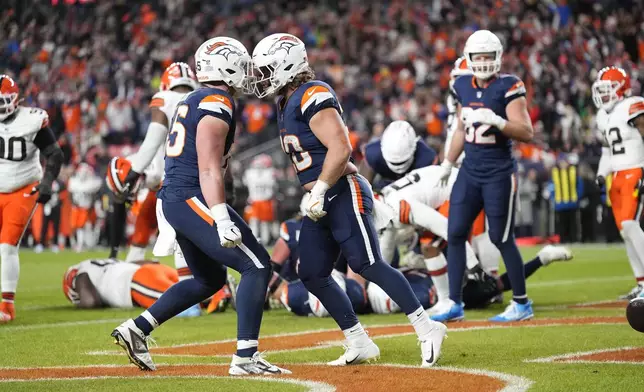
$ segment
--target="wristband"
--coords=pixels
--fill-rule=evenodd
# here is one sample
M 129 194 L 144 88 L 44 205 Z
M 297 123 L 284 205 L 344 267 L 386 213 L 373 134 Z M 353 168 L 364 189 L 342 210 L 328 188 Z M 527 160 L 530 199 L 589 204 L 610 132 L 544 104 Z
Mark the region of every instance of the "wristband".
M 447 159 L 446 159 L 442 162 L 441 166 L 444 168 L 448 169 L 452 169 L 454 164 Z
M 499 130 L 503 131 L 508 121 L 499 116 L 497 116 L 498 118 L 497 123 L 496 125 Z
M 227 209 L 227 205 L 224 203 L 220 203 L 210 208 L 211 215 L 215 222 L 219 222 L 227 220 L 231 220 Z

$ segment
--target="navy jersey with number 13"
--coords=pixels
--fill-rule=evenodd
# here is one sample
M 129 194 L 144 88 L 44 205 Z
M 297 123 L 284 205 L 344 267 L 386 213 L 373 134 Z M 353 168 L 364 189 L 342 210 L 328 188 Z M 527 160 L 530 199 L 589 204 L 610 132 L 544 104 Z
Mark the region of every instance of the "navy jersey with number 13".
M 201 193 L 200 186 L 196 142 L 197 125 L 204 116 L 213 116 L 227 123 L 229 127 L 225 143 L 223 163 L 226 166 L 230 149 L 233 144 L 236 124 L 234 115 L 235 105 L 233 97 L 226 91 L 214 88 L 204 87 L 190 93 L 178 104 L 166 144 L 165 175 L 162 188 L 157 195 L 164 201 L 173 202 L 185 201 Z
M 516 163 L 512 155 L 512 141 L 499 130 L 489 125 L 483 124 L 475 124 L 470 127 L 466 127 L 465 146 L 464 145 L 465 157 L 462 166 L 463 171 L 478 182 L 486 182 L 509 176 L 516 171 Z M 469 75 L 458 77 L 452 85 L 452 91 L 457 100 L 461 105 L 461 110 L 475 110 L 481 108 L 487 108 L 507 120 L 506 108 L 509 103 L 518 98 L 525 96 L 526 90 L 523 82 L 514 75 L 501 74 L 490 82 L 486 87 L 482 88 L 477 85 L 473 76 Z

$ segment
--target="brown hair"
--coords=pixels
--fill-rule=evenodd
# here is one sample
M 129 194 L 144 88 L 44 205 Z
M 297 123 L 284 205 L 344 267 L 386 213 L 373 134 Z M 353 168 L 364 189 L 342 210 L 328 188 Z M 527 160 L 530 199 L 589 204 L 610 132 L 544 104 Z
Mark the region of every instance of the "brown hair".
M 277 95 L 285 95 L 288 90 L 291 89 L 295 90 L 295 89 L 304 84 L 315 79 L 315 73 L 311 67 L 307 66 L 304 70 L 297 74 L 292 80 L 279 90 Z

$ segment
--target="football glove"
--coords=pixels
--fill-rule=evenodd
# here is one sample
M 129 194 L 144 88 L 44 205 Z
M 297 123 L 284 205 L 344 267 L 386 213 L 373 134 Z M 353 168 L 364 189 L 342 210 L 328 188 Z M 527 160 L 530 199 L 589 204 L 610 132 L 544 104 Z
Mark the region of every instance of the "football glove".
M 53 184 L 44 181 L 40 183 L 33 189 L 32 194 L 38 192 L 37 203 L 46 204 L 51 198 L 53 194 Z
M 210 211 L 216 225 L 221 246 L 227 248 L 232 248 L 238 246 L 242 241 L 242 235 L 240 230 L 232 220 L 231 220 L 225 202 L 211 207 Z
M 438 183 L 440 187 L 443 187 L 447 185 L 453 166 L 452 162 L 448 160 L 444 160 L 440 166 L 441 170 L 439 174 L 439 179 L 440 179 L 439 183 Z
M 601 189 L 602 188 L 605 186 L 605 181 L 606 183 L 605 177 L 601 175 L 598 175 L 595 180 L 596 185 Z
M 500 130 L 503 130 L 508 121 L 499 116 L 490 109 L 486 108 L 480 108 L 469 112 L 466 111 L 462 116 L 462 119 L 467 127 L 471 126 L 476 123 L 489 125 L 494 127 Z
M 328 213 L 324 209 L 324 200 L 326 191 L 329 189 L 329 185 L 319 179 L 308 194 L 308 198 L 305 209 L 306 210 L 306 214 L 311 220 L 316 221 L 324 216 Z

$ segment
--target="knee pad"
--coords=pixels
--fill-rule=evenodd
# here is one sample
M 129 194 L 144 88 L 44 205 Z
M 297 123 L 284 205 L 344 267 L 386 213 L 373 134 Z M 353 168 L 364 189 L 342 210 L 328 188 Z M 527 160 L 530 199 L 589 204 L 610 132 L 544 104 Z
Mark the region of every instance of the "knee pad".
M 19 247 L 15 246 L 9 244 L 3 243 L 4 244 L 0 244 L 0 257 L 2 260 L 6 260 L 10 258 L 15 257 L 17 258 L 19 253 L 18 248 Z
M 400 311 L 399 307 L 388 295 L 384 290 L 374 283 L 370 282 L 367 285 L 367 296 L 372 309 L 374 313 L 379 314 L 387 314 L 394 313 Z
M 309 292 L 308 297 L 309 306 L 312 313 L 317 317 L 328 317 L 329 313 L 328 312 L 320 300 L 316 296 Z M 344 277 L 339 271 L 333 270 L 331 274 L 331 278 L 339 285 L 342 290 L 346 292 L 346 282 Z
M 362 314 L 366 312 L 368 301 L 366 296 L 366 292 L 363 287 L 360 283 L 353 279 L 345 279 L 346 287 L 346 292 L 351 302 L 353 308 L 356 313 Z

